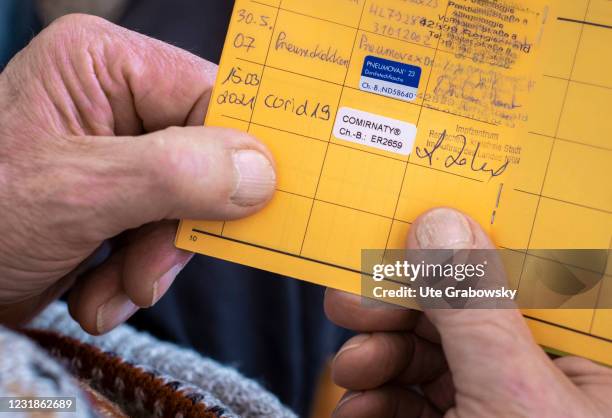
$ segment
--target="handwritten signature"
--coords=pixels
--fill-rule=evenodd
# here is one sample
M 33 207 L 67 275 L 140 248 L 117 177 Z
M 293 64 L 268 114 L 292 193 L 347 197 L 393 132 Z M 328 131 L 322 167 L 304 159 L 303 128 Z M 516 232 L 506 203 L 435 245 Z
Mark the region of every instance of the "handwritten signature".
M 467 147 L 467 138 L 463 135 L 457 135 L 456 138 L 462 143 L 459 152 L 448 155 L 445 159 L 444 164 L 446 168 L 457 166 L 467 166 L 469 162 L 469 168 L 475 172 L 481 172 L 489 174 L 491 178 L 500 176 L 508 169 L 510 162 L 507 158 L 504 164 L 497 168 L 489 168 L 488 163 L 477 161 L 478 157 L 478 153 L 482 144 L 478 142 L 472 156 L 467 157 L 464 155 Z M 447 139 L 447 131 L 444 130 L 435 144 L 431 149 L 416 147 L 416 153 L 417 157 L 428 160 L 430 166 L 432 166 L 434 158 L 438 150 L 440 150 Z

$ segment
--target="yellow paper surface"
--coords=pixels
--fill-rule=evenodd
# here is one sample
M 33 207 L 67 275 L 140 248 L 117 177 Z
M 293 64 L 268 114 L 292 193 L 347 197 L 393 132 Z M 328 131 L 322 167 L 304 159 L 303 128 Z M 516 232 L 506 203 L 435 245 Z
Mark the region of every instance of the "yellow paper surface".
M 492 236 L 499 247 L 513 249 L 610 249 L 612 230 L 612 144 L 612 54 L 612 2 L 605 0 L 498 1 L 501 8 L 491 16 L 480 15 L 471 1 L 425 0 L 237 0 L 208 114 L 206 124 L 245 130 L 262 140 L 274 154 L 278 168 L 278 191 L 270 205 L 257 215 L 237 222 L 182 221 L 175 243 L 181 248 L 359 294 L 360 290 L 361 249 L 401 249 L 411 222 L 422 212 L 439 205 L 454 206 L 475 218 Z M 612 365 L 612 309 L 555 309 L 524 312 L 537 341 L 544 346 Z M 335 128 L 342 112 L 352 115 L 355 110 L 414 125 L 417 131 L 408 156 L 388 147 L 375 147 L 350 129 L 353 140 L 339 137 Z M 370 56 L 418 67 L 421 73 L 415 98 L 407 100 L 363 88 L 362 70 Z M 601 306 L 612 297 L 612 283 L 609 277 L 581 298 L 592 298 L 592 306 Z M 477 28 L 493 26 L 501 21 L 505 32 L 517 35 L 515 39 L 485 38 Z M 459 20 L 475 24 L 472 37 L 457 37 L 452 28 Z M 524 268 L 516 274 L 519 281 L 528 275 Z M 529 291 L 527 277 L 521 290 Z

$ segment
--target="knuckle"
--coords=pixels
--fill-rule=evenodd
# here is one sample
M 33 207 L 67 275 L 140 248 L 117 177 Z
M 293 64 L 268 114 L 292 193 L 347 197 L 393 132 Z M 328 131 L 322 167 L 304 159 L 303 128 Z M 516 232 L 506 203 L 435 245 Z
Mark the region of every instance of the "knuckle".
M 36 51 L 55 59 L 59 63 L 63 62 L 61 58 L 77 57 L 88 53 L 90 46 L 94 43 L 104 39 L 104 35 L 112 24 L 109 22 L 99 17 L 83 14 L 69 14 L 56 19 L 35 38 L 32 44 Z
M 182 192 L 177 185 L 185 184 L 185 181 L 190 181 L 189 174 L 192 170 L 193 159 L 188 149 L 185 149 L 185 144 L 180 140 L 181 136 L 180 128 L 175 127 L 171 127 L 152 135 L 151 141 L 147 141 L 147 146 L 144 152 L 149 153 L 151 163 L 146 165 L 148 165 L 150 182 L 151 186 L 162 190 L 168 195 L 175 195 Z
M 97 17 L 81 14 L 69 14 L 56 19 L 33 40 L 31 47 L 35 50 L 38 61 L 47 57 L 58 64 L 70 59 L 76 53 L 82 53 L 87 50 L 88 43 L 96 38 L 94 34 L 100 31 L 99 28 L 106 22 L 102 19 Z M 44 61 L 41 65 L 48 65 Z
M 384 376 L 394 376 L 400 367 L 404 367 L 403 360 L 407 360 L 408 353 L 403 353 L 404 345 L 402 341 L 404 337 L 398 333 L 374 333 L 374 340 L 377 345 L 372 347 L 372 360 L 376 363 L 378 363 L 381 371 L 383 372 Z
M 168 129 L 158 135 L 154 135 L 147 143 L 147 147 L 142 151 L 149 156 L 143 155 L 145 159 L 151 159 L 151 164 L 145 164 L 148 172 L 147 175 L 150 180 L 150 184 L 154 187 L 162 187 L 164 192 L 168 193 L 172 191 L 172 182 L 167 181 L 168 177 L 174 176 L 177 170 L 177 152 L 175 147 L 171 147 L 167 145 L 167 140 L 166 135 L 168 135 L 170 130 Z
M 48 36 L 61 37 L 69 37 L 75 33 L 92 32 L 104 27 L 110 23 L 102 18 L 91 15 L 74 13 L 62 16 L 52 22 L 43 33 L 44 33 Z

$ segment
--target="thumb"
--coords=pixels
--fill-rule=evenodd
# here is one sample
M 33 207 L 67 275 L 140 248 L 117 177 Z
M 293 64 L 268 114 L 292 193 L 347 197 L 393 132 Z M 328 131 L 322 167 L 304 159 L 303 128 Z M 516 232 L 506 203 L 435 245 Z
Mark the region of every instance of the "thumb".
M 74 195 L 87 196 L 84 207 L 94 208 L 95 224 L 105 226 L 101 232 L 107 238 L 128 229 L 164 219 L 180 219 L 231 220 L 249 215 L 261 209 L 270 199 L 275 189 L 276 177 L 272 157 L 266 147 L 246 133 L 227 129 L 199 127 L 170 128 L 140 137 L 90 138 L 83 152 L 83 146 L 76 147 L 79 155 L 73 156 L 80 173 L 73 179 Z M 73 165 L 64 163 L 64 168 Z
M 554 371 L 548 358 L 535 342 L 520 312 L 516 309 L 465 309 L 461 310 L 441 309 L 426 309 L 425 313 L 440 333 L 442 344 L 456 388 L 460 391 L 473 389 L 475 396 L 482 397 L 487 388 L 500 388 L 499 397 L 505 397 L 519 389 L 525 389 L 526 394 L 532 387 L 534 393 L 541 389 L 542 380 L 548 382 L 550 378 L 560 380 L 553 376 Z M 487 235 L 476 222 L 458 211 L 446 208 L 439 208 L 426 213 L 417 219 L 410 230 L 407 241 L 408 249 L 495 249 Z M 506 394 L 502 393 L 509 386 L 515 385 L 512 390 Z

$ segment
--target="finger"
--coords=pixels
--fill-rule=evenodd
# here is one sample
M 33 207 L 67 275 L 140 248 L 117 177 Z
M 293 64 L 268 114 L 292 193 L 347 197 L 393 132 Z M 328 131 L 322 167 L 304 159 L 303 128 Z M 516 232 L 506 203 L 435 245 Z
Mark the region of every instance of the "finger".
M 612 384 L 612 369 L 606 367 L 584 358 L 569 356 L 561 357 L 554 360 L 555 365 L 566 375 L 578 384 L 583 383 L 593 383 L 594 380 L 602 379 L 602 384 L 605 380 L 609 385 Z
M 441 374 L 446 368 L 444 357 L 440 346 L 428 342 L 411 333 L 401 332 L 378 332 L 370 334 L 362 334 L 351 339 L 345 344 L 335 357 L 333 367 L 333 378 L 337 385 L 353 390 L 361 390 L 372 389 L 391 381 L 407 385 L 431 381 Z
M 164 219 L 180 219 L 231 220 L 249 215 L 261 209 L 270 199 L 275 189 L 276 177 L 272 157 L 264 146 L 248 134 L 231 130 L 199 127 L 169 128 L 137 139 L 131 138 L 91 138 L 86 144 L 70 148 L 68 157 L 62 158 L 62 175 L 71 189 L 71 195 L 79 197 L 74 202 L 98 229 L 91 230 L 93 240 L 115 235 L 125 230 Z
M 612 404 L 610 401 L 610 388 L 612 388 L 612 369 L 583 358 L 568 356 L 559 358 L 554 361 L 555 365 L 581 390 L 581 394 L 587 395 L 584 399 L 587 403 L 585 410 L 591 407 L 599 408 L 599 414 L 593 410 L 592 416 L 604 416 L 609 415 L 609 409 Z
M 426 315 L 420 315 L 418 319 L 417 323 L 414 329 L 414 333 L 424 339 L 431 342 L 439 345 L 441 342 L 440 336 L 438 331 Z
M 84 277 L 80 281 L 72 291 L 69 297 L 69 303 L 70 313 L 85 331 L 95 335 L 104 334 L 124 322 L 139 309 L 125 293 L 122 284 L 122 271 L 125 254 L 123 250 L 112 255 L 106 262 Z
M 325 312 L 329 319 L 339 326 L 360 332 L 391 331 L 409 330 L 413 329 L 421 313 L 415 311 L 397 307 L 390 305 L 382 305 L 378 307 L 364 306 L 362 297 L 330 288 L 326 290 L 324 304 Z
M 441 415 L 422 397 L 408 389 L 391 386 L 386 386 L 381 388 L 369 391 L 361 392 L 349 392 L 342 398 L 333 414 L 333 418 L 408 418 L 412 417 L 427 418 L 440 417 Z
M 128 245 L 125 249 L 125 255 L 122 272 L 123 288 L 128 297 L 137 305 L 141 307 L 149 307 L 157 303 L 166 292 L 177 276 L 191 258 L 193 254 L 177 249 L 174 245 L 174 238 L 177 226 L 176 222 L 162 222 L 148 225 L 135 232 Z
M 5 325 L 16 327 L 25 324 L 41 312 L 53 301 L 59 298 L 75 285 L 77 279 L 87 271 L 99 266 L 108 256 L 111 250 L 109 242 L 104 242 L 98 249 L 98 250 L 78 265 L 76 269 L 66 275 L 38 294 L 16 303 L 0 305 L 0 316 Z
M 500 387 L 500 382 L 506 387 L 514 385 L 522 386 L 527 392 L 532 386 L 534 391 L 543 384 L 555 384 L 550 381 L 560 381 L 558 374 L 554 373 L 549 360 L 544 353 L 536 344 L 519 311 L 515 309 L 500 309 L 462 310 L 440 309 L 438 310 L 426 310 L 426 314 L 440 333 L 443 348 L 456 385 L 459 389 L 463 381 L 468 388 L 472 383 L 476 392 L 476 387 Z M 445 208 L 432 210 L 417 219 L 410 230 L 407 242 L 409 249 L 493 249 L 494 246 L 478 224 L 460 212 Z M 500 359 L 512 359 L 512 361 L 504 361 Z
M 26 323 L 43 311 L 50 303 L 60 297 L 74 284 L 77 275 L 73 272 L 62 278 L 46 289 L 41 293 L 15 303 L 4 303 L 0 305 L 0 316 L 2 319 L 2 325 L 10 327 L 18 327 Z
M 455 406 L 455 396 L 456 392 L 451 373 L 448 369 L 447 371 L 432 381 L 422 385 L 421 387 L 426 398 L 437 410 L 445 412 Z
M 391 331 L 412 330 L 417 335 L 431 342 L 440 344 L 440 338 L 439 334 L 429 319 L 420 312 L 382 303 L 375 300 L 368 300 L 366 305 L 360 296 L 329 288 L 325 292 L 324 308 L 328 318 L 339 326 L 359 332 Z

